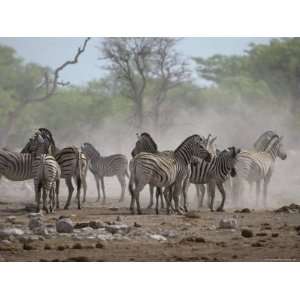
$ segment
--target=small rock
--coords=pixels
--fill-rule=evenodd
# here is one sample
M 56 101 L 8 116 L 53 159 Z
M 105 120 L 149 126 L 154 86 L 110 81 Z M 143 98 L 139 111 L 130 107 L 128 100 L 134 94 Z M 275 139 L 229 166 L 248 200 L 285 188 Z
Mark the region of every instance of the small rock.
M 28 225 L 29 229 L 33 231 L 34 230 L 37 228 L 39 228 L 43 226 L 44 225 L 42 221 L 39 217 L 31 217 Z
M 255 235 L 257 236 L 267 236 L 267 233 L 263 232 L 260 232 Z
M 65 246 L 61 245 L 60 244 L 57 248 L 58 251 L 63 251 L 67 248 Z
M 117 222 L 121 222 L 122 220 L 120 216 L 117 216 L 116 220 Z
M 32 245 L 28 243 L 24 243 L 23 245 L 23 249 L 28 251 L 37 249 Z
M 253 237 L 253 231 L 249 229 L 242 229 L 241 234 L 242 236 L 246 238 L 250 238 Z
M 29 219 L 30 218 L 41 218 L 43 215 L 41 212 L 39 213 L 30 213 L 27 215 Z
M 181 240 L 180 243 L 189 242 L 204 243 L 206 242 L 204 238 L 202 237 L 192 236 L 188 236 L 190 237 L 186 237 Z
M 233 218 L 231 219 L 221 219 L 219 224 L 219 228 L 224 229 L 236 229 L 238 224 L 237 225 L 237 220 Z
M 90 221 L 89 224 L 90 227 L 94 229 L 104 228 L 105 226 L 105 224 L 101 221 Z
M 117 207 L 113 207 L 109 208 L 111 211 L 118 211 L 120 209 Z
M 142 225 L 136 222 L 134 222 L 134 227 L 138 227 L 136 228 L 142 227 Z
M 102 241 L 111 240 L 113 239 L 112 234 L 99 234 L 98 236 L 97 234 L 97 239 Z
M 251 245 L 253 247 L 263 247 L 263 243 L 262 245 L 260 242 L 256 242 Z
M 77 243 L 75 244 L 74 244 L 72 248 L 75 249 L 83 249 L 83 247 L 81 243 Z
M 109 225 L 105 227 L 106 231 L 110 232 L 110 233 L 114 234 L 118 233 L 125 234 L 129 233 L 130 229 L 130 227 L 128 225 L 124 224 L 118 224 L 114 225 Z
M 99 242 L 97 242 L 95 246 L 96 248 L 101 249 L 105 247 L 103 243 Z
M 14 224 L 16 220 L 16 216 L 9 216 L 6 218 L 6 222 Z
M 49 244 L 45 244 L 44 249 L 47 250 L 51 250 L 52 248 Z
M 161 236 L 162 235 L 167 238 L 176 238 L 177 236 L 177 232 L 174 230 L 165 230 L 161 232 Z
M 87 227 L 91 226 L 90 225 L 90 223 L 88 222 L 79 222 L 81 223 L 77 223 L 74 225 L 74 229 L 81 229 Z
M 149 235 L 150 238 L 158 241 L 167 241 L 167 240 L 164 236 L 157 234 L 156 234 Z
M 56 231 L 59 233 L 72 233 L 73 231 L 73 223 L 71 219 L 67 218 L 60 218 L 56 223 Z
M 241 210 L 240 213 L 251 213 L 251 212 L 249 208 L 245 208 Z
M 280 235 L 277 233 L 272 233 L 272 237 L 276 238 L 277 237 Z
M 19 237 L 23 235 L 24 235 L 24 231 L 18 228 L 2 228 L 4 229 L 0 229 L 0 240 L 2 239 L 6 240 L 4 239 L 9 239 L 10 236 L 14 236 Z
M 200 218 L 200 216 L 201 216 L 199 211 L 190 211 L 184 214 L 184 216 L 188 218 Z

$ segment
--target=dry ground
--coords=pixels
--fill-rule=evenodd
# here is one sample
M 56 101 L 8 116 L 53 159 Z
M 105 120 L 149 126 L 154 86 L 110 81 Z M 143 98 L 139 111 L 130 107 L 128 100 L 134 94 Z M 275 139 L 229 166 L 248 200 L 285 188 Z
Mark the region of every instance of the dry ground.
M 164 212 L 158 216 L 154 214 L 154 210 L 144 210 L 144 215 L 131 215 L 126 205 L 118 206 L 117 201 L 113 200 L 104 207 L 90 200 L 81 211 L 74 208 L 67 211 L 61 210 L 54 214 L 45 216 L 46 222 L 54 224 L 56 218 L 62 215 L 69 216 L 75 222 L 98 220 L 105 222 L 115 221 L 119 215 L 122 223 L 132 226 L 132 230 L 143 230 L 158 234 L 164 231 L 172 230 L 176 232 L 176 237 L 169 238 L 165 241 L 158 241 L 150 238 L 146 239 L 112 240 L 108 241 L 86 240 L 80 241 L 82 249 L 73 249 L 74 245 L 79 242 L 67 236 L 60 236 L 55 239 L 43 239 L 30 243 L 30 249 L 24 250 L 24 244 L 15 240 L 10 247 L 0 247 L 0 259 L 7 261 L 123 261 L 300 261 L 300 231 L 295 229 L 300 223 L 300 213 L 275 213 L 271 211 L 256 211 L 249 213 L 236 213 L 232 210 L 221 213 L 213 213 L 203 210 L 198 218 L 189 218 L 184 216 L 174 215 L 167 216 Z M 28 212 L 25 207 L 28 203 L 14 201 L 13 199 L 0 199 L 0 225 L 10 226 L 5 221 L 8 216 L 16 216 L 16 224 L 27 226 L 28 222 L 27 216 Z M 239 225 L 237 230 L 218 229 L 219 221 L 223 218 L 231 218 L 236 217 Z M 253 237 L 247 239 L 241 235 L 241 228 L 247 228 L 253 231 Z M 138 228 L 134 226 L 135 222 L 142 226 Z

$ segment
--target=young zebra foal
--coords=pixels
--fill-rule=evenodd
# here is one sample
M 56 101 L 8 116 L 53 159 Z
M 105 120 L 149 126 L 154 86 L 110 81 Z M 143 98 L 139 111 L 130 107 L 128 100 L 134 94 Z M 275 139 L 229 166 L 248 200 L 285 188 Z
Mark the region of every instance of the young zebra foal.
M 119 202 L 123 202 L 124 198 L 126 186 L 126 181 L 125 179 L 126 175 L 129 179 L 129 175 L 127 169 L 128 165 L 128 161 L 125 155 L 119 154 L 104 157 L 100 155 L 100 154 L 92 144 L 88 143 L 84 143 L 81 147 L 82 152 L 85 154 L 89 162 L 89 170 L 93 173 L 96 183 L 98 195 L 97 201 L 100 201 L 101 195 L 100 197 L 99 181 L 100 179 L 103 195 L 103 199 L 102 203 L 105 204 L 106 198 L 104 182 L 104 177 L 109 177 L 116 176 L 121 186 L 121 194 Z
M 61 171 L 60 167 L 53 156 L 43 154 L 34 162 L 35 166 L 34 185 L 35 186 L 36 200 L 38 210 L 40 209 L 41 191 L 43 191 L 43 208 L 47 213 L 54 212 L 55 208 L 58 208 L 59 186 Z M 48 195 L 50 200 L 47 202 Z

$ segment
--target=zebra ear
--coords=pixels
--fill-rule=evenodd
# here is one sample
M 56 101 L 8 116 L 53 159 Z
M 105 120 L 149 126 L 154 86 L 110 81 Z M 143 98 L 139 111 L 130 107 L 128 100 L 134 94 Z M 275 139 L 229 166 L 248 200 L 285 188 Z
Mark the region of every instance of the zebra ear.
M 216 136 L 212 138 L 209 143 L 212 144 L 214 143 L 217 138 L 217 136 Z

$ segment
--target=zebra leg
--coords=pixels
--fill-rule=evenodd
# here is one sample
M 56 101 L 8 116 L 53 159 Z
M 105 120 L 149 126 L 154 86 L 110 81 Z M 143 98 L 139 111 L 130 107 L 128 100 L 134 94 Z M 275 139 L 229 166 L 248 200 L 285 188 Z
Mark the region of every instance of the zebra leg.
M 140 193 L 136 188 L 135 190 L 135 196 L 134 196 L 136 203 L 137 208 L 137 212 L 138 214 L 142 214 L 140 207 L 139 199 Z
M 39 184 L 38 183 L 35 189 L 35 199 L 37 206 L 37 207 L 36 211 L 39 212 L 40 212 L 40 208 L 41 192 L 41 185 Z
M 76 196 L 77 200 L 77 205 L 78 209 L 81 209 L 80 197 L 81 187 L 81 178 L 78 176 L 76 179 L 77 188 L 77 192 Z
M 56 201 L 55 199 L 56 205 L 56 209 L 59 209 L 60 205 L 59 200 L 59 194 L 60 180 L 56 180 L 56 185 L 55 189 L 56 195 Z
M 55 194 L 54 187 L 53 185 L 50 189 L 49 194 L 49 210 L 51 213 L 54 212 L 55 208 Z
M 256 206 L 258 209 L 259 205 L 259 201 L 261 190 L 261 184 L 260 180 L 257 180 L 256 183 Z
M 97 198 L 97 202 L 99 202 L 101 198 L 100 192 L 99 181 L 100 180 L 98 176 L 95 174 L 94 173 L 95 183 L 96 181 L 97 193 L 98 197 Z
M 156 204 L 155 208 L 157 216 L 159 213 L 159 199 L 160 191 L 158 187 L 156 189 Z
M 163 192 L 164 197 L 166 202 L 166 208 L 167 214 L 170 214 L 170 205 L 171 207 L 170 202 L 168 189 L 171 187 L 166 187 Z
M 42 194 L 43 198 L 43 210 L 47 213 L 49 213 L 49 210 L 47 200 L 48 193 L 46 188 L 43 188 L 43 196 Z
M 222 183 L 217 183 L 217 186 L 220 192 L 222 197 L 222 201 L 220 206 L 218 207 L 217 211 L 221 212 L 224 211 L 224 206 L 226 198 L 226 193 Z
M 153 198 L 154 190 L 154 186 L 153 186 L 149 184 L 150 199 L 150 202 L 147 208 L 149 209 L 152 208 L 153 204 Z
M 68 198 L 66 203 L 64 207 L 64 209 L 68 209 L 70 205 L 71 200 L 74 189 L 72 182 L 72 178 L 70 177 L 66 178 L 65 180 L 68 190 Z
M 210 209 L 213 213 L 214 209 L 214 205 L 215 191 L 215 184 L 213 183 L 209 183 L 208 186 L 208 192 L 210 199 Z
M 183 203 L 184 211 L 187 212 L 188 212 L 187 197 L 187 193 L 189 186 L 189 178 L 188 178 L 185 180 L 184 181 L 182 189 L 183 201 L 184 205 Z
M 159 193 L 161 201 L 161 209 L 164 209 L 164 199 L 162 191 L 162 188 L 157 188 L 157 192 Z
M 104 187 L 104 177 L 103 176 L 101 177 L 100 178 L 102 191 L 103 195 L 103 199 L 102 204 L 105 204 L 106 202 L 105 185 Z
M 87 202 L 86 201 L 86 199 L 87 187 L 86 176 L 82 176 L 82 180 L 81 180 L 83 188 L 83 203 Z
M 125 174 L 123 175 L 118 175 L 117 178 L 120 183 L 121 187 L 121 195 L 119 201 L 119 202 L 123 202 L 124 200 L 125 191 L 126 187 Z
M 263 194 L 264 208 L 268 207 L 267 206 L 267 197 L 268 189 L 268 185 L 270 181 L 270 178 L 264 178 L 263 189 Z
M 203 202 L 205 195 L 206 190 L 205 185 L 201 184 L 202 185 L 197 185 L 197 192 L 198 202 L 199 200 L 198 205 L 199 210 L 201 208 L 203 208 Z M 201 199 L 200 196 L 200 191 L 201 193 Z M 209 196 L 208 194 L 208 198 L 209 200 Z
M 181 210 L 180 212 L 179 203 L 179 198 L 181 190 L 180 185 L 177 183 L 174 188 L 173 197 L 175 205 L 175 212 L 179 214 L 182 214 Z

